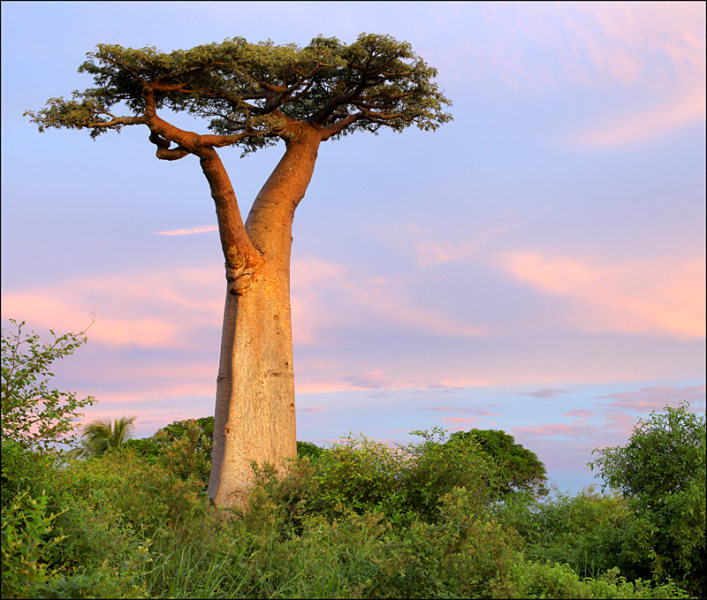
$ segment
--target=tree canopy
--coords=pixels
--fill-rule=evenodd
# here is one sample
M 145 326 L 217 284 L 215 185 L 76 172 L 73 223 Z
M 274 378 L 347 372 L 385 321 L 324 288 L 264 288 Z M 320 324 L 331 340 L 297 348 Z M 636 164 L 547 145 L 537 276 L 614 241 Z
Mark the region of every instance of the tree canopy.
M 517 490 L 528 491 L 538 495 L 544 495 L 548 494 L 545 484 L 547 480 L 545 467 L 535 453 L 516 443 L 514 437 L 500 430 L 486 430 L 472 429 L 466 432 L 457 432 L 453 434 L 447 444 L 455 444 L 466 441 L 473 441 L 479 444 L 480 449 L 494 460 L 499 467 L 497 475 L 502 493 L 507 493 Z
M 706 460 L 705 449 L 705 417 L 688 411 L 689 404 L 685 401 L 676 408 L 665 406 L 663 415 L 653 411 L 646 420 L 640 418 L 627 444 L 622 447 L 597 448 L 591 452 L 600 456 L 588 465 L 593 470 L 596 465 L 598 472 L 596 476 L 603 479 L 605 487 L 616 489 L 630 497 L 663 495 L 682 491 L 689 487 L 690 482 L 701 473 L 704 478 Z
M 385 35 L 361 34 L 355 43 L 347 45 L 334 38 L 316 37 L 303 49 L 294 44 L 276 45 L 271 41 L 251 43 L 240 37 L 165 54 L 152 47 L 136 49 L 100 43 L 78 70 L 94 75 L 95 87 L 73 92 L 73 99 L 51 98 L 43 110 L 25 112 L 42 132 L 47 128 L 88 128 L 93 139 L 111 128 L 118 131 L 124 126 L 138 124 L 154 125 L 154 110 L 162 108 L 210 119 L 208 127 L 213 135 L 199 136 L 198 144 L 207 147 L 240 146 L 246 153 L 291 137 L 296 122 L 307 122 L 323 129 L 323 139 L 336 138 L 358 130 L 376 132 L 383 126 L 399 131 L 413 124 L 424 130 L 433 130 L 453 117 L 442 109 L 451 104 L 431 81 L 438 73 L 413 52 L 409 44 Z M 151 140 L 159 147 L 158 157 L 169 160 L 178 159 L 195 150 L 187 140 L 177 140 L 178 148 L 170 149 L 166 139 L 158 139 L 153 126 Z M 124 102 L 131 114 L 118 116 L 112 107 Z

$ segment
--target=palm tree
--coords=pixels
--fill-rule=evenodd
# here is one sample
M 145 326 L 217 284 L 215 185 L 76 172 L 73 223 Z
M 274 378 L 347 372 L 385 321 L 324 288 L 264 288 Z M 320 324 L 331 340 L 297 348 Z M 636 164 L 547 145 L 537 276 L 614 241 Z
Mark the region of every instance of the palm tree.
M 110 448 L 116 448 L 126 441 L 130 436 L 134 428 L 134 423 L 136 416 L 128 417 L 126 416 L 119 419 L 115 419 L 112 424 L 110 419 L 99 419 L 87 424 L 83 427 L 82 440 L 82 446 L 71 451 L 71 454 L 82 457 L 94 456 L 98 456 L 102 454 Z

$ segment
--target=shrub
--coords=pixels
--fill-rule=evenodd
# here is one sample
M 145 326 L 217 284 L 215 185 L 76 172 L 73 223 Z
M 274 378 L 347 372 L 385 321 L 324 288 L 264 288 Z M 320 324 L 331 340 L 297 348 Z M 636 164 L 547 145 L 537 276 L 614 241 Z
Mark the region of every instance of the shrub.
M 307 457 L 311 460 L 317 459 L 322 455 L 323 449 L 310 442 L 297 441 L 297 455 L 301 457 Z
M 630 500 L 630 507 L 633 520 L 623 546 L 624 556 L 632 562 L 635 573 L 649 572 L 659 582 L 671 577 L 691 592 L 703 597 L 707 596 L 707 579 L 704 574 L 707 549 L 705 530 L 707 523 L 705 508 L 706 457 L 705 452 L 705 417 L 686 411 L 689 405 L 686 401 L 674 409 L 666 405 L 664 414 L 652 412 L 647 420 L 640 419 L 626 446 L 594 450 L 600 456 L 589 466 L 598 468 L 605 485 L 622 491 Z
M 257 486 L 263 489 L 254 496 L 263 507 L 268 497 L 284 509 L 289 519 L 300 519 L 303 515 L 320 514 L 330 519 L 339 518 L 346 510 L 360 515 L 371 512 L 381 512 L 396 527 L 405 527 L 418 518 L 431 522 L 438 520 L 440 499 L 457 487 L 465 487 L 474 500 L 477 512 L 484 511 L 498 495 L 494 478 L 496 467 L 473 441 L 462 441 L 448 445 L 438 443 L 435 439 L 444 435 L 442 430 L 430 432 L 414 432 L 425 437 L 425 443 L 390 446 L 363 436 L 347 436 L 323 451 L 313 463 L 307 458 L 299 458 L 292 462 L 283 476 L 278 476 L 271 466 L 254 466 Z
M 198 421 L 192 420 L 180 422 L 180 427 L 169 432 L 164 429 L 159 431 L 153 438 L 160 448 L 155 462 L 162 465 L 168 472 L 172 473 L 185 481 L 192 480 L 204 489 L 208 484 L 211 468 L 212 437 L 207 436 Z
M 436 524 L 417 521 L 409 528 L 388 539 L 383 553 L 376 562 L 377 567 L 363 591 L 362 597 L 425 598 L 451 597 L 480 598 L 496 595 L 505 596 L 509 591 L 510 568 L 520 547 L 520 539 L 511 531 L 505 530 L 495 521 L 477 513 L 475 494 L 463 488 L 457 488 L 440 498 L 439 518 Z
M 31 497 L 24 491 L 12 501 L 7 508 L 2 508 L 2 598 L 25 598 L 35 595 L 36 588 L 50 579 L 57 571 L 51 571 L 48 562 L 48 555 L 54 546 L 61 541 L 62 537 L 47 538 L 54 528 L 53 521 L 57 518 L 58 514 L 47 514 L 48 497 L 43 494 L 35 498 Z
M 548 491 L 545 486 L 547 482 L 545 465 L 538 459 L 536 454 L 515 442 L 514 437 L 499 430 L 486 430 L 472 429 L 466 432 L 457 432 L 452 435 L 447 445 L 465 439 L 477 442 L 481 451 L 489 456 L 499 466 L 497 474 L 499 490 L 503 495 L 516 491 L 525 491 L 541 496 L 547 495 Z
M 623 544 L 627 536 L 632 517 L 627 502 L 618 494 L 611 495 L 597 494 L 591 486 L 575 496 L 560 493 L 554 498 L 540 504 L 531 496 L 514 496 L 506 499 L 503 504 L 496 507 L 495 512 L 503 523 L 515 529 L 526 541 L 526 554 L 531 561 L 567 564 L 579 575 L 596 577 L 618 566 L 625 572 L 630 566 L 622 553 Z
M 410 511 L 428 521 L 433 522 L 440 516 L 439 507 L 441 498 L 452 492 L 455 488 L 465 488 L 469 493 L 469 502 L 473 498 L 476 512 L 484 511 L 498 496 L 497 477 L 498 467 L 487 454 L 483 453 L 475 440 L 464 438 L 455 439 L 445 443 L 446 432 L 440 428 L 435 428 L 430 431 L 415 431 L 411 433 L 425 437 L 425 442 L 415 446 L 409 445 L 403 482 L 405 499 L 406 504 Z
M 362 436 L 356 438 L 350 435 L 324 451 L 316 462 L 313 476 L 316 492 L 309 500 L 308 504 L 311 510 L 333 517 L 342 514 L 337 506 L 345 506 L 350 510 L 358 514 L 381 509 L 385 500 L 399 492 L 402 482 L 402 472 L 406 456 L 384 443 Z
M 61 461 L 61 454 L 50 449 L 32 450 L 11 439 L 2 439 L 2 461 L 1 465 L 2 507 L 6 508 L 12 500 L 22 492 L 26 491 L 33 497 L 41 495 L 42 491 L 47 485 L 47 481 L 53 479 L 57 463 Z
M 689 598 L 688 594 L 671 582 L 651 588 L 651 584 L 640 579 L 634 582 L 629 582 L 621 576 L 617 568 L 613 569 L 596 579 L 581 578 L 568 564 L 527 562 L 520 560 L 513 563 L 511 570 L 511 585 L 513 589 L 513 597 L 533 599 L 537 598 L 560 599 L 608 598 L 623 599 L 646 598 L 675 598 L 680 599 Z
M 122 515 L 125 523 L 129 523 L 135 531 L 153 539 L 169 528 L 188 523 L 202 513 L 208 505 L 200 495 L 201 482 L 191 477 L 184 480 L 159 464 L 150 465 L 141 457 L 127 450 L 109 450 L 102 456 L 83 461 L 75 460 L 58 474 L 57 486 L 70 491 L 72 495 L 82 498 L 98 510 L 103 506 L 110 505 Z
M 2 438 L 12 440 L 28 448 L 49 447 L 55 444 L 69 444 L 75 442 L 75 437 L 70 435 L 75 427 L 74 420 L 81 415 L 77 410 L 95 401 L 90 396 L 83 400 L 77 399 L 75 393 L 48 389 L 48 380 L 55 375 L 48 371 L 52 362 L 71 354 L 86 341 L 85 330 L 77 334 L 68 333 L 59 337 L 50 329 L 54 342 L 41 345 L 37 334 L 23 336 L 22 331 L 25 322 L 18 323 L 13 319 L 9 319 L 17 328 L 17 333 L 2 334 L 2 396 L 0 416 L 2 424 Z M 26 345 L 27 350 L 23 351 L 22 345 Z
M 599 472 L 596 476 L 604 479 L 604 486 L 619 490 L 627 496 L 657 498 L 669 493 L 676 493 L 688 486 L 695 473 L 705 470 L 705 417 L 686 411 L 690 403 L 684 402 L 677 408 L 665 407 L 665 414 L 651 413 L 647 420 L 639 419 L 626 446 L 592 450 L 592 454 L 599 454 L 598 458 L 588 464 L 593 471 L 596 466 Z

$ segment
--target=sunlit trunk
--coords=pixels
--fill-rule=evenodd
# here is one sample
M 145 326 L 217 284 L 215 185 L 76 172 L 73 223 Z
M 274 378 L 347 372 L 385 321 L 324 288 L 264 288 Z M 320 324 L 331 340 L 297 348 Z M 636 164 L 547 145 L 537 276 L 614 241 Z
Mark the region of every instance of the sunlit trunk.
M 229 319 L 228 308 L 225 321 L 224 341 L 230 336 L 232 340 L 232 352 L 225 347 L 224 358 L 231 354 L 230 382 L 226 379 L 220 389 L 222 397 L 217 399 L 215 429 L 215 444 L 209 493 L 218 506 L 244 506 L 252 476 L 251 461 L 268 462 L 280 468 L 282 459 L 296 456 L 296 437 L 294 384 L 289 287 L 289 273 L 276 270 L 267 264 L 255 277 L 246 293 L 226 302 L 235 304 L 234 319 Z M 227 331 L 234 325 L 235 336 Z

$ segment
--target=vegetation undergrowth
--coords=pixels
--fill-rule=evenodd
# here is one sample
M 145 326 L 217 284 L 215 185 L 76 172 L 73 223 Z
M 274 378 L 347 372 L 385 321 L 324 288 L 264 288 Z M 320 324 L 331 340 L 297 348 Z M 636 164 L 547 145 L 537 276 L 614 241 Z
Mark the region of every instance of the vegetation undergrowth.
M 15 408 L 4 384 L 19 356 L 16 339 L 3 338 L 2 461 L 2 598 L 198 598 L 269 597 L 414 598 L 674 598 L 705 597 L 705 506 L 704 417 L 688 412 L 686 403 L 640 421 L 626 447 L 602 449 L 594 464 L 609 491 L 588 488 L 579 494 L 548 493 L 543 463 L 505 433 L 491 431 L 448 437 L 441 428 L 417 433 L 423 442 L 390 446 L 363 436 L 348 436 L 326 448 L 300 442 L 299 456 L 277 471 L 273 465 L 253 465 L 255 481 L 247 511 L 220 510 L 212 506 L 206 494 L 213 435 L 212 418 L 175 422 L 148 439 L 127 441 L 94 454 L 67 453 L 25 439 L 36 429 L 20 427 L 21 418 L 6 418 Z M 652 447 L 672 456 L 658 484 L 640 470 L 660 467 L 646 458 Z M 64 411 L 34 411 L 47 421 L 74 418 L 78 404 Z M 67 427 L 46 427 L 43 443 L 68 432 Z M 25 368 L 32 369 L 32 353 L 26 354 Z

